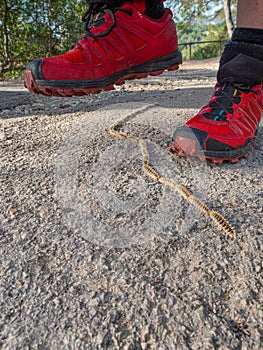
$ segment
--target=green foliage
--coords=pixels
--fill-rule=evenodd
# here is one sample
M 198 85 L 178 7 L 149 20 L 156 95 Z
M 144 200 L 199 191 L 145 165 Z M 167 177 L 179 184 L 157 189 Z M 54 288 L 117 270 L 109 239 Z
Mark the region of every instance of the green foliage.
M 228 35 L 225 20 L 225 16 L 223 6 L 223 0 L 214 1 L 210 0 L 185 0 L 171 1 L 167 0 L 166 4 L 173 10 L 175 21 L 177 25 L 177 29 L 179 41 L 179 44 L 194 42 L 213 41 L 223 41 L 223 42 L 208 43 L 191 45 L 191 59 L 206 59 L 220 56 L 223 49 L 224 42 L 228 39 Z M 184 59 L 190 59 L 190 45 L 180 45 L 180 46 Z M 236 10 L 236 6 L 237 0 L 232 0 L 232 13 L 235 18 Z
M 16 74 L 16 70 L 21 69 L 29 61 L 33 58 L 61 54 L 68 50 L 70 46 L 78 41 L 83 31 L 83 25 L 81 18 L 86 8 L 84 0 L 50 0 L 46 1 L 42 0 L 5 1 L 1 2 L 0 11 L 0 75 L 4 75 L 8 71 L 8 75 Z
M 195 26 L 194 28 L 190 28 L 186 30 L 178 24 L 178 31 L 179 43 L 184 59 L 190 59 L 199 60 L 211 58 L 220 56 L 222 52 L 224 43 L 227 37 L 226 26 L 221 24 L 200 24 Z M 183 45 L 184 43 L 205 42 L 208 41 L 220 41 L 218 42 L 197 44 L 191 45 L 191 58 L 190 55 L 190 45 Z

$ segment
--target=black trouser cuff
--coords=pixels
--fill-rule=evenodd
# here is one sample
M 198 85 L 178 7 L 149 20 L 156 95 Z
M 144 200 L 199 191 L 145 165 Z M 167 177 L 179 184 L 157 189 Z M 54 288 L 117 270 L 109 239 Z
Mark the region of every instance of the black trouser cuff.
M 218 71 L 217 78 L 219 83 L 229 82 L 242 83 L 253 86 L 254 85 L 261 84 L 263 81 L 263 61 L 243 54 L 238 54 L 237 56 L 220 67 Z

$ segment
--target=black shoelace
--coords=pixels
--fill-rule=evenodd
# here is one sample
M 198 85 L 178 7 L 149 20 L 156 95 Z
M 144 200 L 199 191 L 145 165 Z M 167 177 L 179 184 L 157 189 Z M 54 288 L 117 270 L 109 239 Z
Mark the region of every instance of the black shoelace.
M 204 113 L 204 117 L 217 121 L 227 121 L 227 113 L 233 114 L 234 112 L 233 105 L 241 103 L 241 93 L 247 93 L 251 92 L 258 93 L 248 85 L 235 83 L 223 83 L 220 90 L 216 91 L 214 96 L 218 97 L 216 101 L 209 102 L 209 107 L 213 108 L 210 112 Z
M 126 13 L 130 15 L 132 15 L 131 11 L 123 8 L 107 4 L 100 1 L 93 3 L 89 4 L 88 0 L 88 8 L 82 18 L 83 22 L 85 22 L 85 37 L 92 36 L 90 37 L 96 38 L 105 36 L 109 34 L 112 29 L 116 26 L 116 21 L 115 14 L 118 10 Z M 94 27 L 99 27 L 105 22 L 104 17 L 105 14 L 109 14 L 111 16 L 113 23 L 105 32 L 101 32 L 97 34 L 92 33 L 91 30 Z

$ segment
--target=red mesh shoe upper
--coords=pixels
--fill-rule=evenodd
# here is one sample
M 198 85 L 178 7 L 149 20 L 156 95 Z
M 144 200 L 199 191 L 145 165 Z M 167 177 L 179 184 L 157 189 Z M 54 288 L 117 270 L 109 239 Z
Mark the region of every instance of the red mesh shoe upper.
M 246 156 L 250 142 L 255 137 L 257 128 L 263 113 L 263 94 L 262 85 L 248 86 L 228 82 L 222 85 L 217 85 L 214 93 L 208 104 L 201 109 L 201 111 L 184 125 L 176 129 L 173 138 L 173 143 L 169 151 L 189 157 L 198 157 L 202 160 L 212 161 L 213 163 L 220 164 L 225 160 L 235 163 L 242 157 Z
M 78 48 L 75 49 L 71 50 L 68 52 L 62 55 L 58 56 L 53 56 L 52 59 L 61 59 L 70 63 L 75 64 L 80 64 L 88 62 L 82 50 Z
M 139 37 L 139 36 L 132 33 L 128 30 L 126 29 L 122 29 L 125 34 L 130 42 L 134 45 L 135 50 L 143 48 L 146 44 L 146 42 Z
M 241 147 L 247 143 L 247 141 L 255 136 L 256 130 L 263 114 L 263 94 L 262 85 L 259 85 L 251 87 L 237 84 L 227 83 L 229 88 L 225 88 L 226 93 L 222 94 L 224 87 L 217 85 L 215 92 L 207 105 L 201 109 L 199 113 L 185 124 L 186 126 L 203 131 L 207 133 L 206 140 L 213 139 L 228 145 L 234 149 Z
M 121 10 L 117 10 L 111 13 L 105 13 L 90 30 L 90 33 L 81 39 L 74 49 L 62 55 L 49 58 L 44 58 L 41 70 L 45 80 L 91 80 L 105 77 L 134 66 L 172 54 L 178 49 L 178 44 L 175 25 L 172 19 L 172 13 L 168 8 L 161 19 L 154 20 L 146 16 L 136 7 L 136 3 L 127 2 L 122 5 Z

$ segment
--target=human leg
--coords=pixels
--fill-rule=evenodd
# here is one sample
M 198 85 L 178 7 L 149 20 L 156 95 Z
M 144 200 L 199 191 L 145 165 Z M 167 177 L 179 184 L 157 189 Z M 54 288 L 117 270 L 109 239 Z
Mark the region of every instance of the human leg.
M 191 119 L 183 126 L 178 128 L 174 133 L 171 151 L 187 156 L 196 156 L 204 160 L 210 160 L 221 165 L 224 160 L 229 160 L 234 163 L 240 158 L 246 155 L 251 141 L 255 136 L 263 111 L 263 93 L 262 89 L 263 75 L 263 2 L 255 0 L 239 0 L 238 5 L 237 27 L 234 32 L 231 40 L 226 45 L 220 61 L 220 65 L 217 76 L 218 82 L 215 91 L 207 105 L 202 108 L 198 114 Z
M 84 17 L 86 24 L 86 33 L 77 45 L 70 51 L 64 55 L 34 60 L 28 64 L 25 73 L 25 87 L 34 92 L 46 95 L 63 96 L 83 95 L 113 89 L 115 84 L 122 84 L 125 80 L 145 77 L 149 74 L 154 75 L 160 74 L 165 70 L 174 70 L 178 68 L 182 60 L 178 45 L 175 25 L 172 19 L 172 12 L 168 9 L 164 9 L 161 0 L 155 0 L 151 1 L 145 0 L 124 1 L 120 0 L 88 0 L 89 7 Z
M 261 0 L 239 0 L 238 4 L 237 19 L 237 27 L 263 29 L 263 4 Z

